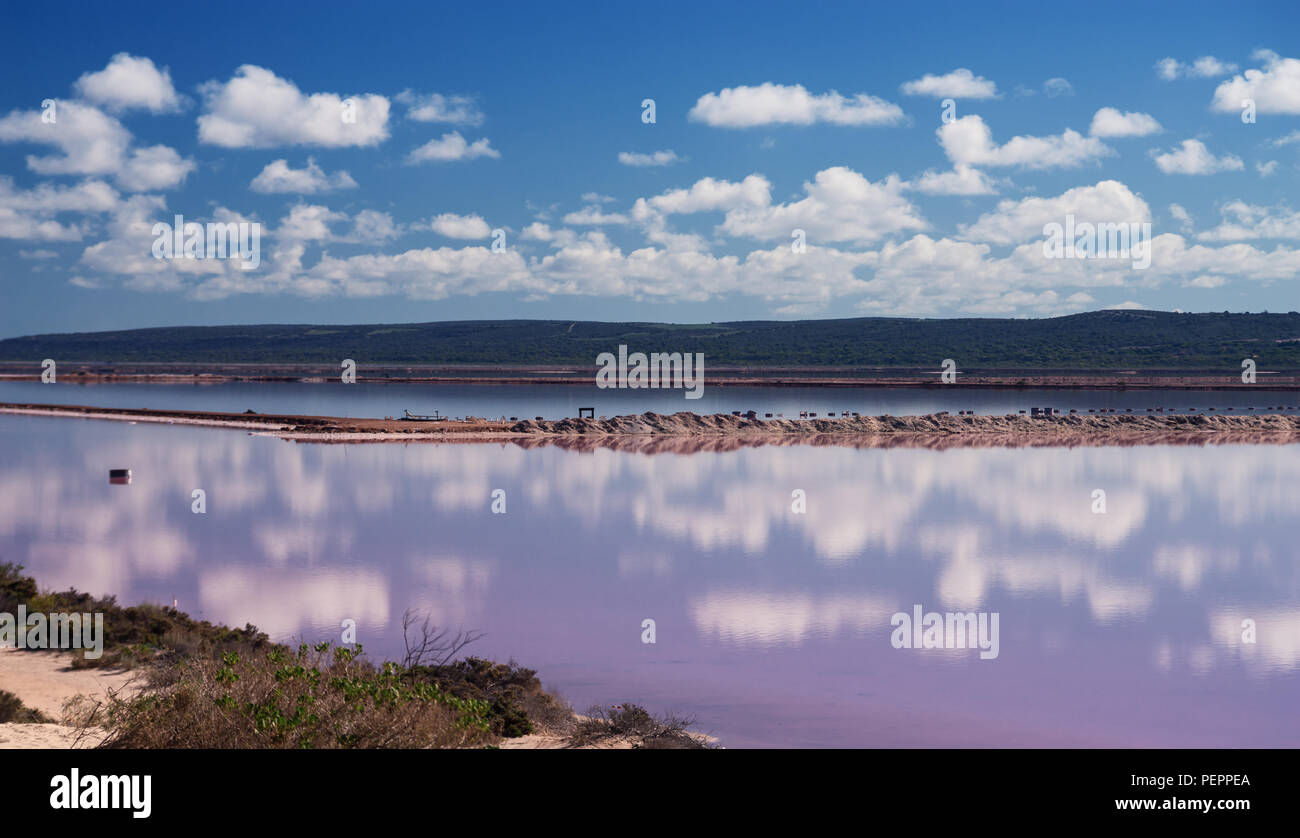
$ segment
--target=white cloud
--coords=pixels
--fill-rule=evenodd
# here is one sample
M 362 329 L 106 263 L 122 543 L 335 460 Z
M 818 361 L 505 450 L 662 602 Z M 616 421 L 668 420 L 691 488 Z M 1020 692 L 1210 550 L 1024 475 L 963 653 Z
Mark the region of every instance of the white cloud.
M 391 216 L 386 213 L 374 210 L 362 210 L 353 218 L 353 228 L 349 238 L 353 241 L 367 243 L 381 243 L 397 237 L 399 231 Z
M 1066 79 L 1062 77 L 1054 77 L 1046 80 L 1043 85 L 1044 94 L 1051 98 L 1066 96 L 1071 96 L 1075 93 L 1072 84 Z
M 28 250 L 20 249 L 19 254 L 20 258 L 30 260 L 45 260 L 57 258 L 58 254 L 54 251 L 45 249 Z
M 1201 233 L 1196 237 L 1203 241 L 1238 241 L 1260 239 L 1300 239 L 1300 213 L 1284 207 L 1268 207 L 1253 205 L 1237 200 L 1220 207 L 1221 222 L 1219 226 Z
M 638 167 L 657 167 L 668 166 L 683 160 L 673 150 L 662 150 L 651 153 L 619 152 L 618 157 L 619 162 L 624 165 Z
M 1184 232 L 1189 232 L 1193 229 L 1194 225 L 1192 217 L 1184 207 L 1178 204 L 1174 203 L 1169 205 L 1169 212 L 1171 217 L 1178 222 L 1180 229 Z
M 1171 57 L 1166 57 L 1157 62 L 1156 67 L 1157 73 L 1163 80 L 1174 80 L 1178 78 L 1182 70 L 1182 63 Z
M 322 205 L 313 205 L 300 203 L 291 208 L 289 215 L 282 219 L 274 231 L 275 236 L 280 239 L 292 240 L 296 242 L 313 241 L 329 241 L 334 238 L 329 225 L 348 219 L 344 213 L 333 211 Z
M 1188 64 L 1169 57 L 1160 60 L 1156 65 L 1157 74 L 1164 80 L 1174 80 L 1181 77 L 1194 78 L 1213 78 L 1231 74 L 1236 72 L 1238 68 L 1236 64 L 1226 62 L 1212 56 L 1202 56 Z
M 1140 223 L 1152 220 L 1148 204 L 1123 184 L 1113 180 L 1103 180 L 1095 185 L 1072 188 L 1058 196 L 1049 198 L 1035 197 L 1000 202 L 995 211 L 983 215 L 973 224 L 960 226 L 962 239 L 1004 245 L 1041 240 L 1044 226 L 1049 223 L 1065 224 L 1067 214 L 1075 216 L 1077 223 Z
M 901 242 L 887 241 L 876 250 L 844 251 L 820 244 L 811 230 L 807 251 L 795 254 L 783 238 L 772 247 L 738 255 L 715 255 L 699 249 L 645 246 L 624 252 L 598 230 L 582 234 L 531 224 L 522 237 L 550 241 L 550 254 L 528 258 L 522 249 L 496 253 L 481 245 L 418 249 L 390 255 L 374 253 L 338 258 L 325 251 L 314 265 L 304 269 L 304 250 L 342 239 L 329 232 L 348 217 L 324 207 L 298 206 L 270 234 L 270 256 L 259 271 L 243 272 L 219 260 L 156 260 L 149 257 L 150 224 L 167 215 L 160 196 L 136 195 L 122 202 L 111 218 L 109 240 L 87 247 L 81 261 L 88 269 L 126 277 L 126 286 L 143 290 L 179 291 L 198 299 L 215 299 L 238 294 L 289 293 L 306 297 L 395 295 L 411 299 L 429 300 L 507 291 L 537 299 L 566 294 L 646 300 L 700 301 L 740 294 L 762 300 L 779 310 L 808 312 L 853 306 L 865 313 L 1054 314 L 1095 306 L 1094 288 L 1123 289 L 1135 281 L 1126 260 L 1048 260 L 1037 240 L 1018 246 L 1004 257 L 992 257 L 989 243 L 934 239 L 921 233 Z M 1257 281 L 1280 281 L 1300 272 L 1300 251 L 1277 247 L 1267 252 L 1243 243 L 1218 248 L 1188 245 L 1179 235 L 1165 234 L 1153 239 L 1151 267 L 1141 279 L 1143 289 L 1172 281 L 1195 285 L 1226 275 Z M 234 214 L 218 209 L 217 218 L 237 220 Z
M 1084 136 L 1070 129 L 1058 135 L 1044 137 L 1016 136 L 1000 147 L 993 142 L 991 131 L 979 115 L 972 114 L 942 125 L 936 132 L 945 153 L 954 165 L 1017 166 L 1029 169 L 1044 169 L 1062 167 L 1075 167 L 1114 153 L 1098 139 Z
M 833 90 L 823 94 L 811 94 L 801 85 L 781 85 L 768 82 L 758 86 L 740 86 L 702 95 L 688 114 L 689 119 L 717 127 L 741 128 L 779 124 L 806 125 L 821 123 L 840 125 L 868 125 L 895 124 L 904 120 L 904 114 L 898 106 L 863 92 L 848 98 Z
M 178 111 L 183 103 L 174 88 L 167 68 L 159 70 L 149 58 L 132 56 L 124 52 L 116 54 L 103 70 L 82 75 L 74 85 L 82 99 L 116 111 L 138 108 L 157 113 Z
M 86 181 L 74 186 L 65 186 L 43 183 L 29 190 L 17 189 L 10 177 L 0 175 L 0 237 L 32 241 L 74 241 L 83 238 L 86 231 L 82 225 L 60 223 L 55 217 L 61 213 L 91 214 L 112 211 L 119 203 L 119 194 L 103 181 Z
M 443 213 L 432 220 L 432 231 L 449 238 L 466 239 L 478 239 L 487 238 L 491 232 L 491 228 L 483 218 L 477 215 L 464 216 L 451 213 Z
M 1206 78 L 1212 78 L 1227 75 L 1236 72 L 1238 68 L 1236 64 L 1222 61 L 1212 56 L 1206 56 L 1195 59 L 1187 73 L 1193 77 Z
M 247 64 L 239 67 L 232 78 L 224 83 L 210 81 L 200 88 L 204 101 L 203 112 L 198 118 L 199 142 L 230 148 L 263 148 L 298 145 L 329 147 L 368 146 L 377 144 L 388 138 L 389 100 L 382 95 L 368 94 L 347 97 L 334 93 L 303 94 L 292 82 L 277 76 L 270 70 Z M 348 112 L 355 118 L 351 121 L 344 121 Z M 345 100 L 353 107 L 345 113 Z
M 25 142 L 53 145 L 62 155 L 26 156 L 28 168 L 41 175 L 113 175 L 123 188 L 134 191 L 170 188 L 180 184 L 195 167 L 194 161 L 163 145 L 131 149 L 132 136 L 117 119 L 90 105 L 59 101 L 55 108 L 55 121 L 49 124 L 43 123 L 40 111 L 15 111 L 0 119 L 0 142 Z
M 812 182 L 804 184 L 805 198 L 791 203 L 759 206 L 742 204 L 728 210 L 721 229 L 732 236 L 746 236 L 762 240 L 789 240 L 795 228 L 805 230 L 810 241 L 819 243 L 851 241 L 870 242 L 898 232 L 927 229 L 929 225 L 921 216 L 918 209 L 902 195 L 904 184 L 894 175 L 874 184 L 859 173 L 845 167 L 834 167 L 818 172 Z
M 253 191 L 265 194 L 311 194 L 338 189 L 355 188 L 357 184 L 347 171 L 339 171 L 328 175 L 310 156 L 304 169 L 293 169 L 285 159 L 277 159 L 266 165 L 249 185 Z
M 123 164 L 116 176 L 120 185 L 131 191 L 149 191 L 169 189 L 180 185 L 197 166 L 191 158 L 183 158 L 173 149 L 164 145 L 134 149 L 131 155 Z
M 846 167 L 835 167 L 818 172 L 813 182 L 804 184 L 806 198 L 786 204 L 771 204 L 771 184 L 760 175 L 750 175 L 739 183 L 703 178 L 688 189 L 673 190 L 649 199 L 638 199 L 630 216 L 657 232 L 665 242 L 673 239 L 660 228 L 663 216 L 721 210 L 726 214 L 718 230 L 729 235 L 768 240 L 790 240 L 793 229 L 804 229 L 810 242 L 873 241 L 894 233 L 928 228 L 928 224 L 902 193 L 906 185 L 894 175 L 876 184 Z M 688 237 L 674 240 L 682 249 L 698 249 L 699 243 Z
M 628 217 L 619 213 L 604 213 L 596 204 L 580 210 L 566 214 L 563 219 L 563 223 L 578 226 L 620 225 L 628 223 Z
M 1274 174 L 1279 162 L 1275 160 L 1271 160 L 1266 162 L 1256 162 L 1255 167 L 1260 176 L 1264 177 L 1268 177 Z
M 1252 69 L 1218 85 L 1211 106 L 1213 110 L 1221 112 L 1241 112 L 1243 99 L 1254 99 L 1257 113 L 1287 114 L 1292 115 L 1300 114 L 1300 59 L 1290 58 L 1281 58 L 1275 54 L 1264 53 L 1265 65 L 1263 69 Z
M 1095 113 L 1089 131 L 1090 135 L 1101 138 L 1144 136 L 1160 132 L 1162 128 L 1158 121 L 1148 114 L 1137 112 L 1121 112 L 1115 108 L 1103 107 Z
M 1271 145 L 1275 147 L 1281 147 L 1295 143 L 1300 142 L 1300 130 L 1296 130 L 1282 137 L 1276 139 L 1272 141 Z
M 556 238 L 556 233 L 547 224 L 539 222 L 532 222 L 524 228 L 520 235 L 523 240 L 548 242 Z
M 996 98 L 998 94 L 995 82 L 980 76 L 976 76 L 967 68 L 958 68 L 945 75 L 939 76 L 928 74 L 919 79 L 904 83 L 900 88 L 904 94 L 931 96 L 937 98 L 957 98 L 980 99 Z
M 62 152 L 61 156 L 27 156 L 26 163 L 32 171 L 46 175 L 102 175 L 115 173 L 122 165 L 132 136 L 118 120 L 89 105 L 60 101 L 55 105 L 55 124 L 43 124 L 40 111 L 15 111 L 0 119 L 0 142 L 25 142 L 52 145 Z
M 1160 171 L 1167 174 L 1205 175 L 1225 171 L 1238 171 L 1244 168 L 1242 161 L 1234 155 L 1227 154 L 1222 157 L 1215 157 L 1201 141 L 1193 139 L 1184 140 L 1180 147 L 1171 151 L 1154 155 L 1155 162 Z
M 417 148 L 408 155 L 407 161 L 411 163 L 428 162 L 446 162 L 475 159 L 481 157 L 500 158 L 499 152 L 492 148 L 488 139 L 483 138 L 469 144 L 459 132 L 454 131 L 443 135 L 440 139 L 432 140 Z
M 424 94 L 417 94 L 408 89 L 396 95 L 395 100 L 408 106 L 406 117 L 414 121 L 446 123 L 470 126 L 477 126 L 482 124 L 485 118 L 474 99 L 468 96 L 446 96 L 438 93 Z
M 771 184 L 761 175 L 750 175 L 740 182 L 730 182 L 707 177 L 698 181 L 689 188 L 672 190 L 650 199 L 638 199 L 633 211 L 633 217 L 643 221 L 649 213 L 670 214 L 683 214 L 734 208 L 740 206 L 763 207 L 770 203 Z
M 944 172 L 926 171 L 916 180 L 908 183 L 907 188 L 927 194 L 940 195 L 972 196 L 997 194 L 997 190 L 990 178 L 982 172 L 965 165 L 956 165 L 952 171 Z

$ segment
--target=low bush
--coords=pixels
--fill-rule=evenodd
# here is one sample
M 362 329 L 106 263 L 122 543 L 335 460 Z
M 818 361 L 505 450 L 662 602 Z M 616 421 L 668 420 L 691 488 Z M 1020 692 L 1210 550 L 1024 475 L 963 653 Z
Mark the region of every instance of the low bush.
M 11 692 L 0 690 L 0 723 L 51 723 L 55 721 L 39 710 L 25 706 L 19 698 Z
M 349 649 L 324 643 L 291 651 L 278 646 L 248 655 L 228 651 L 217 658 L 201 654 L 170 665 L 176 670 L 171 682 L 129 698 L 111 697 L 107 703 L 85 710 L 78 721 L 84 726 L 100 726 L 109 731 L 102 748 L 320 749 L 325 748 L 460 748 L 495 744 L 487 702 L 460 698 L 432 683 L 412 678 L 393 662 L 374 666 Z

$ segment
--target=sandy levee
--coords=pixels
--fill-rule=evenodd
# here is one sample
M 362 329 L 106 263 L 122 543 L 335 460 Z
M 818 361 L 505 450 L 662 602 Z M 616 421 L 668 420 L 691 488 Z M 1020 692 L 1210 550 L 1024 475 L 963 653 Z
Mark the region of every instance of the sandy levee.
M 0 647 L 0 688 L 17 696 L 25 706 L 39 711 L 53 719 L 63 721 L 65 704 L 70 700 L 82 695 L 92 700 L 103 698 L 109 691 L 132 690 L 131 682 L 137 673 L 93 668 L 72 669 L 73 654 L 65 652 L 21 650 Z M 79 730 L 70 724 L 0 723 L 0 749 L 34 749 L 92 747 L 102 739 L 103 733 L 92 730 L 78 740 Z
M 457 442 L 648 438 L 730 438 L 754 440 L 817 439 L 822 443 L 859 444 L 863 439 L 889 437 L 914 441 L 965 438 L 982 445 L 997 439 L 1004 444 L 1169 444 L 1174 441 L 1289 443 L 1300 441 L 1300 407 L 1284 405 L 1249 414 L 1229 408 L 1190 413 L 1164 413 L 1162 408 L 1091 415 L 1057 412 L 1047 415 L 952 415 L 947 412 L 912 416 L 873 416 L 851 415 L 799 418 L 760 418 L 756 415 L 676 413 L 668 416 L 651 412 L 613 417 L 495 421 L 477 418 L 416 421 L 299 415 L 112 408 L 69 405 L 0 403 L 0 413 L 72 418 L 245 428 L 248 432 L 304 442 L 453 441 Z

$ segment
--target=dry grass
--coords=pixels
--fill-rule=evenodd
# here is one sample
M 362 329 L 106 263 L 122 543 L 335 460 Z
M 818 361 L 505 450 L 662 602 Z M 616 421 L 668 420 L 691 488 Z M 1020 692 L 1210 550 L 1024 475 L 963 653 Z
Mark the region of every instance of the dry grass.
M 102 727 L 109 732 L 100 748 L 296 748 L 450 748 L 488 746 L 498 741 L 488 721 L 489 707 L 482 701 L 460 699 L 432 683 L 416 680 L 394 663 L 375 666 L 348 649 L 322 644 L 290 652 L 279 647 L 246 655 L 228 651 L 218 659 L 200 654 L 172 664 L 173 679 L 128 700 L 113 695 L 105 704 L 79 707 L 74 716 L 82 728 Z
M 695 720 L 668 714 L 657 718 L 638 705 L 626 704 L 607 708 L 593 706 L 579 722 L 570 743 L 575 747 L 588 747 L 614 741 L 629 741 L 634 749 L 708 749 L 714 747 L 708 739 L 688 730 Z
M 9 723 L 32 723 L 36 724 L 51 723 L 55 721 L 37 709 L 28 707 L 14 694 L 5 690 L 0 690 L 0 724 Z

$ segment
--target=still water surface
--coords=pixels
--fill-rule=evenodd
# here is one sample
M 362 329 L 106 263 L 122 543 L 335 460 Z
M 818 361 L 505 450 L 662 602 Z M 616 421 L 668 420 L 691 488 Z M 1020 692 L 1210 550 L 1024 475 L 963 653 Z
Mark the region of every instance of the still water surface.
M 917 450 L 791 446 L 684 455 L 570 451 L 503 444 L 300 444 L 232 430 L 0 415 L 0 561 L 22 562 L 42 585 L 116 594 L 122 602 L 172 602 L 196 616 L 237 626 L 251 621 L 278 639 L 338 639 L 342 620 L 356 620 L 360 642 L 377 657 L 401 653 L 400 616 L 410 608 L 446 626 L 486 631 L 472 652 L 533 667 L 578 708 L 629 701 L 690 715 L 730 747 L 947 745 L 1300 746 L 1300 566 L 1294 548 L 1300 512 L 1300 446 L 1248 446 Z M 976 651 L 894 649 L 889 618 L 917 604 L 928 610 L 998 612 L 1000 656 L 982 661 Z M 131 467 L 131 485 L 109 486 L 107 470 Z M 191 491 L 207 492 L 207 514 L 191 513 Z M 506 491 L 506 514 L 490 512 L 493 489 Z M 644 619 L 656 620 L 657 643 L 641 643 Z M 791 511 L 794 489 L 807 493 L 806 514 Z M 1106 514 L 1094 514 L 1092 492 L 1106 490 Z M 1255 621 L 1256 643 L 1242 643 L 1244 619 Z

